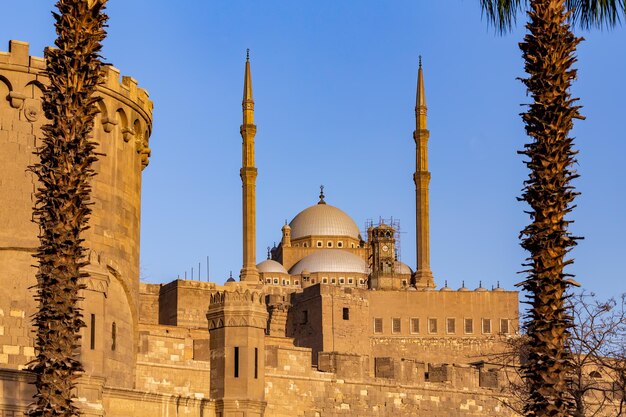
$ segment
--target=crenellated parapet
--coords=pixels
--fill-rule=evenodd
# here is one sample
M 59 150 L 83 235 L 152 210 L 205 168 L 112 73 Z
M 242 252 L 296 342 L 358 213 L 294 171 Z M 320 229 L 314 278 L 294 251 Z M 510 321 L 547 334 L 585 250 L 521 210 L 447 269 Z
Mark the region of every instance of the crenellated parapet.
M 148 159 L 150 155 L 149 138 L 151 134 L 153 105 L 146 90 L 140 87 L 134 78 L 126 76 L 120 77 L 120 70 L 107 64 L 104 68 L 104 83 L 98 89 L 99 94 L 103 99 L 99 105 L 100 113 L 96 120 L 97 136 L 102 135 L 105 139 L 114 136 L 133 146 L 142 168 L 148 165 Z M 8 52 L 0 52 L 0 85 L 0 89 L 6 88 L 8 94 L 2 94 L 0 98 L 8 101 L 11 108 L 20 114 L 18 119 L 35 124 L 42 124 L 46 122 L 41 107 L 41 97 L 48 81 L 45 72 L 45 59 L 29 55 L 29 43 L 14 40 L 10 40 Z
M 265 330 L 267 326 L 268 313 L 265 300 L 265 296 L 262 292 L 245 288 L 238 287 L 216 292 L 210 295 L 210 299 L 207 317 L 209 325 L 209 331 L 223 327 L 251 327 Z

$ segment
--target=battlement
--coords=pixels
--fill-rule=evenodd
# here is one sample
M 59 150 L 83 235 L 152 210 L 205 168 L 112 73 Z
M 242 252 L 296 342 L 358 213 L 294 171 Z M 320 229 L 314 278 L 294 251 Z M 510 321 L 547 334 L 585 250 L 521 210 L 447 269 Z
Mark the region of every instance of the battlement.
M 128 104 L 133 103 L 136 110 L 140 111 L 146 119 L 152 120 L 153 103 L 150 101 L 148 91 L 138 87 L 138 83 L 134 78 L 127 76 L 120 77 L 120 70 L 110 65 L 104 65 L 104 84 L 99 88 L 109 94 L 118 95 L 118 99 L 123 97 Z M 8 52 L 0 52 L 0 68 L 30 73 L 45 77 L 41 72 L 45 70 L 45 62 L 44 58 L 34 56 L 30 56 L 30 52 L 29 43 L 16 40 L 9 40 Z M 19 86 L 15 86 L 10 83 L 9 87 L 12 91 L 16 91 Z M 0 77 L 4 81 L 10 81 Z
M 252 327 L 265 330 L 267 326 L 267 322 L 268 314 L 265 300 L 265 296 L 262 292 L 237 286 L 235 287 L 215 292 L 210 295 L 208 311 L 206 316 L 209 323 L 209 330 L 212 330 L 225 327 Z
M 218 291 L 210 295 L 210 301 L 209 308 L 221 306 L 249 306 L 257 304 L 265 308 L 265 298 L 262 292 L 238 287 L 232 290 Z

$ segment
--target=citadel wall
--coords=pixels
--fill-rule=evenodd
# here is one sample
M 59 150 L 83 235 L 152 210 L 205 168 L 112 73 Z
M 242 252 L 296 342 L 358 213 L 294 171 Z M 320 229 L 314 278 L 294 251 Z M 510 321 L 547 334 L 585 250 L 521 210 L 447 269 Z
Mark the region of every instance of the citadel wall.
M 318 352 L 348 352 L 375 357 L 409 358 L 430 362 L 469 362 L 474 361 L 497 348 L 499 334 L 512 335 L 517 332 L 518 312 L 517 293 L 499 290 L 455 291 L 376 291 L 338 287 L 330 285 L 316 285 L 292 296 L 286 331 L 287 336 L 293 337 L 297 346 L 310 347 L 313 351 L 314 364 Z M 500 324 L 506 327 L 501 329 Z
M 145 90 L 138 88 L 136 81 L 129 77 L 120 77 L 119 71 L 111 66 L 105 66 L 105 84 L 98 88 L 98 93 L 103 99 L 94 126 L 93 137 L 97 145 L 96 151 L 103 154 L 94 167 L 97 173 L 92 182 L 93 211 L 90 220 L 90 228 L 84 233 L 90 264 L 86 269 L 90 276 L 84 280 L 87 288 L 83 293 L 83 314 L 88 327 L 81 332 L 82 340 L 86 342 L 81 350 L 81 359 L 89 372 L 96 376 L 106 375 L 110 384 L 126 387 L 133 385 L 138 314 L 139 278 L 139 239 L 141 172 L 148 162 L 149 151 L 148 144 L 152 120 L 152 104 Z M 47 123 L 41 107 L 42 90 L 47 82 L 44 59 L 29 56 L 29 46 L 26 42 L 10 41 L 8 52 L 0 52 L 0 193 L 2 200 L 0 207 L 0 280 L 0 365 L 10 369 L 21 369 L 34 355 L 30 318 L 36 307 L 31 287 L 35 285 L 34 253 L 38 245 L 37 227 L 32 221 L 33 194 L 37 186 L 35 176 L 26 169 L 37 161 L 33 152 L 40 143 L 42 125 Z

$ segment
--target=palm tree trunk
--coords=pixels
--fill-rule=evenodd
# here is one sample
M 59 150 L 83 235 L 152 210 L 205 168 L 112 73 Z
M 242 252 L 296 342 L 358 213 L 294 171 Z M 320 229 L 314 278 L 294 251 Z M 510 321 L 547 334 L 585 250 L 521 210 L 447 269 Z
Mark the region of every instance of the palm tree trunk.
M 34 315 L 37 355 L 29 367 L 36 374 L 36 389 L 35 402 L 28 411 L 28 416 L 78 416 L 78 410 L 72 399 L 75 383 L 83 367 L 77 358 L 80 341 L 79 331 L 84 325 L 81 312 L 77 306 L 83 273 L 79 270 L 85 265 L 85 248 L 80 234 L 86 229 L 90 211 L 90 178 L 95 174 L 92 165 L 96 160 L 94 153 L 95 144 L 90 138 L 98 99 L 93 94 L 103 78 L 99 52 L 106 33 L 103 28 L 107 18 L 102 12 L 106 0 L 59 0 L 56 5 L 59 13 L 53 13 L 58 37 L 55 42 L 56 47 L 45 50 L 46 68 L 49 84 L 44 93 L 43 108 L 50 123 L 44 126 L 42 145 L 36 151 L 39 161 L 31 167 L 40 182 L 35 195 L 34 217 L 39 226 L 40 245 L 35 256 L 38 260 L 37 287 L 38 312 Z
M 564 217 L 573 209 L 572 202 L 577 194 L 569 182 L 578 176 L 571 166 L 576 162 L 572 138 L 568 136 L 575 118 L 582 118 L 568 90 L 577 72 L 572 67 L 576 46 L 583 39 L 575 37 L 566 21 L 568 15 L 564 0 L 530 0 L 529 20 L 526 26 L 529 32 L 520 44 L 528 78 L 522 79 L 533 99 L 527 112 L 522 114 L 527 133 L 533 140 L 521 153 L 528 158 L 525 162 L 531 171 L 521 199 L 529 203 L 532 222 L 521 232 L 522 247 L 531 253 L 526 262 L 528 278 L 521 284 L 530 295 L 527 329 L 530 340 L 528 361 L 523 370 L 531 389 L 530 399 L 525 407 L 525 416 L 546 416 L 559 417 L 572 416 L 575 406 L 567 385 L 573 368 L 567 342 L 571 320 L 564 303 L 566 289 L 572 282 L 563 268 L 573 261 L 565 259 L 567 253 L 576 243 L 575 239 L 568 231 L 569 220 Z

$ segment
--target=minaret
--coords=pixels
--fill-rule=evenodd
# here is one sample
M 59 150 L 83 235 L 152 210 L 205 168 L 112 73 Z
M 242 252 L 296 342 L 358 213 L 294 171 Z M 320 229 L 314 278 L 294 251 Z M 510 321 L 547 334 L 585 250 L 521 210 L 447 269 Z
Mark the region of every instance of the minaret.
M 429 186 L 431 174 L 428 170 L 428 146 L 429 132 L 427 128 L 427 111 L 421 57 L 420 55 L 419 62 L 415 114 L 416 118 L 416 129 L 413 134 L 416 145 L 416 170 L 414 174 L 414 180 L 416 188 L 416 234 L 417 268 L 415 275 L 415 281 L 416 287 L 435 287 L 432 271 L 430 269 L 430 246 L 429 223 Z
M 246 55 L 242 108 L 243 114 L 243 122 L 240 128 L 242 139 L 242 165 L 240 172 L 242 183 L 243 225 L 243 266 L 240 275 L 240 281 L 259 283 L 259 275 L 256 265 L 256 185 L 257 170 L 254 159 L 254 139 L 256 132 L 256 126 L 254 122 L 254 105 L 249 57 L 249 50 L 247 50 Z

